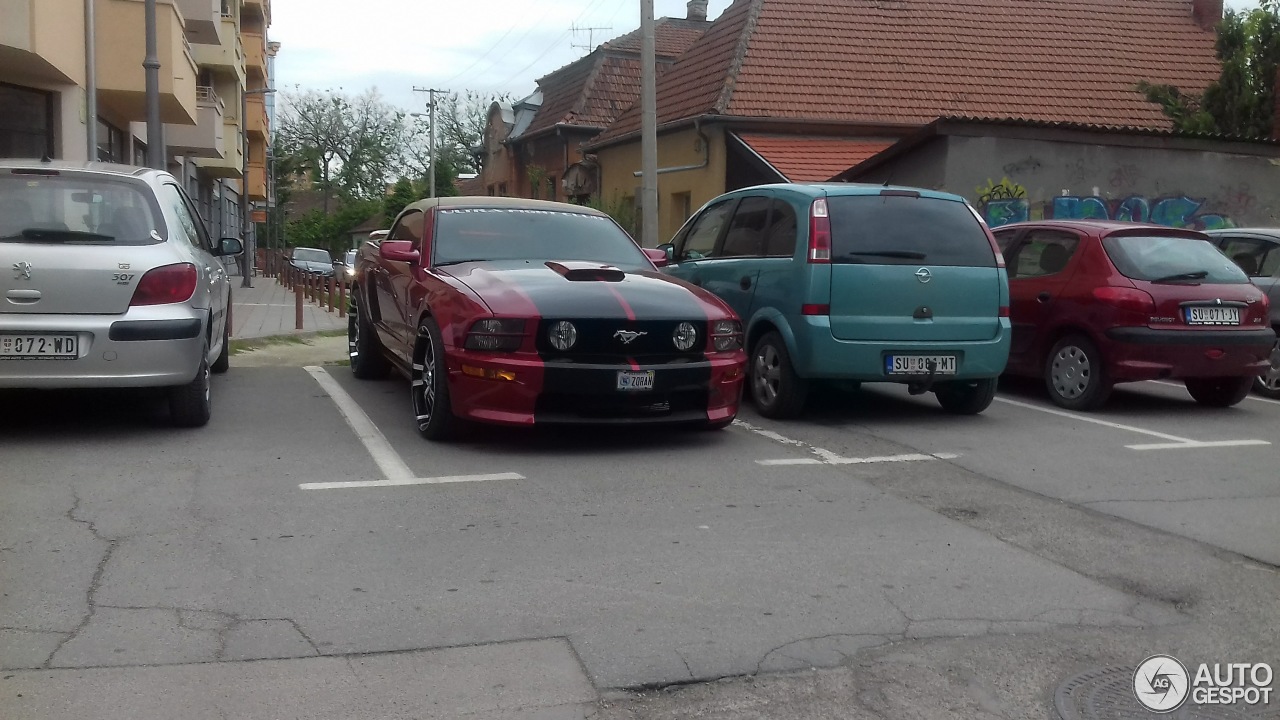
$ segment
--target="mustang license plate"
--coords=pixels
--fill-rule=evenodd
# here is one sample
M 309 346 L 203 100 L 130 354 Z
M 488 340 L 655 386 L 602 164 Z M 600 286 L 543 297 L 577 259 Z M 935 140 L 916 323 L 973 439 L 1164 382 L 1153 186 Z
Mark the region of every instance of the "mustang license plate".
M 1240 325 L 1240 309 L 1236 307 L 1204 306 L 1195 306 L 1186 308 L 1186 322 L 1190 325 Z
M 957 373 L 957 357 L 953 355 L 947 356 L 925 355 L 891 355 L 886 357 L 886 367 L 888 375 L 928 375 L 931 371 L 937 375 L 953 375 Z
M 73 359 L 78 357 L 78 337 L 74 335 L 0 335 L 0 359 Z
M 619 371 L 617 375 L 617 389 L 620 391 L 653 391 L 655 371 Z

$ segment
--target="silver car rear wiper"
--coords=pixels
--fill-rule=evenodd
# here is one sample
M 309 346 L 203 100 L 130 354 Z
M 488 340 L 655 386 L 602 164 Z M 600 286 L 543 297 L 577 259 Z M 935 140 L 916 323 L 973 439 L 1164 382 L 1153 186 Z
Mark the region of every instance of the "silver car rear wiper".
M 3 237 L 0 241 L 30 240 L 39 241 L 100 242 L 113 242 L 117 239 L 113 236 L 98 233 L 65 229 L 43 228 L 27 228 L 15 235 Z

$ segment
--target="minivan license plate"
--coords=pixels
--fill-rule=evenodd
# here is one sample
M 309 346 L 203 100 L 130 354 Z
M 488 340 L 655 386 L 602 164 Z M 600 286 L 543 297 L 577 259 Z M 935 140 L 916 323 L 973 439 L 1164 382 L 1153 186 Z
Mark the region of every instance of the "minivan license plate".
M 1240 310 L 1236 307 L 1202 306 L 1200 307 L 1187 307 L 1186 312 L 1187 325 L 1240 325 Z
M 78 337 L 74 335 L 0 335 L 0 359 L 73 359 L 78 357 Z
M 888 375 L 910 375 L 929 374 L 931 365 L 935 375 L 953 375 L 957 373 L 957 356 L 891 355 L 887 357 L 886 364 Z
M 639 372 L 629 371 L 619 371 L 617 375 L 617 389 L 620 391 L 653 391 L 655 373 L 652 371 L 643 371 Z

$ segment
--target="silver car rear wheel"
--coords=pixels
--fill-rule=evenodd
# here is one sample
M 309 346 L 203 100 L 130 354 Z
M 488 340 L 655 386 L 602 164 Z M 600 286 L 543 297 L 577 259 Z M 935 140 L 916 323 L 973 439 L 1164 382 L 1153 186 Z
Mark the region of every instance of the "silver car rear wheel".
M 1273 399 L 1280 399 L 1280 340 L 1278 340 L 1271 355 L 1271 364 L 1268 372 L 1254 381 L 1253 390 L 1258 394 Z

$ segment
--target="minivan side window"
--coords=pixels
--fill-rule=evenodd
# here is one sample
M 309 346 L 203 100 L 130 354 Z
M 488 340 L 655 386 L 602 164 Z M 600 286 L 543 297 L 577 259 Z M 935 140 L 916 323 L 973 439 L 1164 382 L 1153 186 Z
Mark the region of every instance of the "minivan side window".
M 984 227 L 966 204 L 958 201 L 887 190 L 879 195 L 844 196 L 828 198 L 832 237 L 832 262 L 854 264 L 954 266 L 992 268 L 996 266 L 995 254 Z
M 763 254 L 764 234 L 769 219 L 770 199 L 765 197 L 747 197 L 740 202 L 734 214 L 720 251 L 715 253 L 716 257 L 754 257 Z
M 768 257 L 785 257 L 789 258 L 794 256 L 797 239 L 797 215 L 793 207 L 788 203 L 782 200 L 774 199 L 771 204 L 771 213 L 768 227 L 764 234 L 764 249 L 763 254 Z
M 737 199 L 724 201 L 705 210 L 698 218 L 684 239 L 676 255 L 678 261 L 693 260 L 711 257 Z
M 1064 271 L 1079 246 L 1079 237 L 1072 233 L 1047 230 L 1035 230 L 1030 232 L 1022 242 L 1018 244 L 1016 255 L 1009 264 L 1009 278 L 1026 278 L 1043 277 L 1057 274 Z

